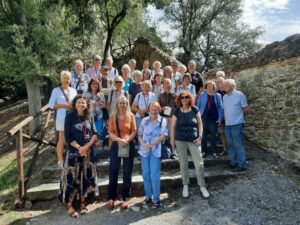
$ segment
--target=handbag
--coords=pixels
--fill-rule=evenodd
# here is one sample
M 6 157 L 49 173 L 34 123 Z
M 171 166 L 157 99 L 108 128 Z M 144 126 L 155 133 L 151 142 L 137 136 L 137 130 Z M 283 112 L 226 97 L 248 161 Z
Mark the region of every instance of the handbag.
M 128 158 L 129 156 L 129 144 L 126 146 L 122 147 L 118 146 L 118 157 L 124 158 Z M 121 136 L 119 126 L 117 115 L 115 119 L 116 121 L 117 130 L 118 134 L 118 137 L 121 138 Z
M 161 158 L 162 160 L 166 159 L 170 159 L 172 154 L 172 146 L 168 138 L 166 138 L 164 142 L 161 143 Z M 160 123 L 160 126 L 159 126 L 161 129 L 162 122 L 164 118 L 163 118 Z

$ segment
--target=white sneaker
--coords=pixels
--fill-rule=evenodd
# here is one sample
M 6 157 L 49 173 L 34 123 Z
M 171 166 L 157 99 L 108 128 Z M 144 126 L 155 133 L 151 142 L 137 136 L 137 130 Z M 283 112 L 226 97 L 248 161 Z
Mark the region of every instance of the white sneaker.
M 200 191 L 202 192 L 202 196 L 205 198 L 209 198 L 210 194 L 209 196 L 209 193 L 205 187 L 200 187 Z
M 189 196 L 189 192 L 188 187 L 183 187 L 183 189 L 182 193 L 183 197 L 187 198 Z

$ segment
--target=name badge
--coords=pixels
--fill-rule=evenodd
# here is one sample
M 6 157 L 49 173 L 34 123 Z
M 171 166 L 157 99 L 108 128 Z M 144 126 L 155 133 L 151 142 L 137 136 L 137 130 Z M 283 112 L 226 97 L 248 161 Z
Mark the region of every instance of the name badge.
M 165 106 L 164 114 L 168 116 L 172 115 L 171 114 L 171 107 L 167 106 Z

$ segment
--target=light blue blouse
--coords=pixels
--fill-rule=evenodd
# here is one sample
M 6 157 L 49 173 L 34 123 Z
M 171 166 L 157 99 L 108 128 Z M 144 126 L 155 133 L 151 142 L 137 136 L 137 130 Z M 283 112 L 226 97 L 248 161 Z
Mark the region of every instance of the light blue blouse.
M 155 123 L 154 125 L 150 120 L 150 116 L 143 118 L 143 119 L 140 126 L 138 131 L 138 135 L 143 137 L 142 138 L 144 143 L 151 143 L 153 142 L 162 135 L 168 136 L 168 125 L 167 120 L 159 115 L 158 114 L 158 118 Z M 157 157 L 161 157 L 161 143 L 159 143 L 147 151 L 144 151 L 140 145 L 138 153 L 142 156 L 146 158 L 149 154 L 151 150 L 153 154 L 153 155 Z

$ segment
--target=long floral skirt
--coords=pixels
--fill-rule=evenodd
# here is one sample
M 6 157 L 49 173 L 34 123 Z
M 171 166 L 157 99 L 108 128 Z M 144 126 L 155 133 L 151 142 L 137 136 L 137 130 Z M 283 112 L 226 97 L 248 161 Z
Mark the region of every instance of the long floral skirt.
M 80 200 L 81 197 L 94 197 L 99 195 L 99 192 L 97 184 L 97 179 L 96 166 L 93 159 L 93 154 L 90 154 L 86 157 L 69 157 L 69 151 L 66 156 L 65 166 L 62 170 L 61 178 L 60 183 L 60 191 L 59 198 L 61 202 L 66 203 L 75 200 Z

